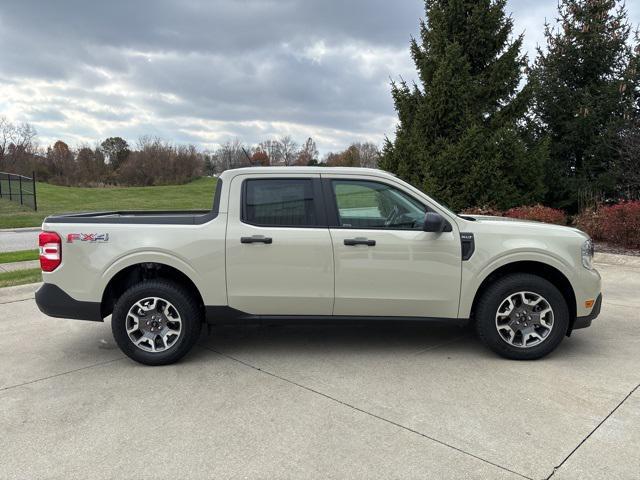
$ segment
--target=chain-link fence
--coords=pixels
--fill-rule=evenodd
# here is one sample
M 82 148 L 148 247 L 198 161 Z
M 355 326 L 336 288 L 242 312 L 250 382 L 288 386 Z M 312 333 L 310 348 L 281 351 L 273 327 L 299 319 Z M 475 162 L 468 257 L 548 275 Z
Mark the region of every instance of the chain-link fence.
M 35 177 L 35 173 L 30 177 L 4 172 L 0 172 L 0 198 L 15 202 L 32 208 L 37 211 L 37 201 Z

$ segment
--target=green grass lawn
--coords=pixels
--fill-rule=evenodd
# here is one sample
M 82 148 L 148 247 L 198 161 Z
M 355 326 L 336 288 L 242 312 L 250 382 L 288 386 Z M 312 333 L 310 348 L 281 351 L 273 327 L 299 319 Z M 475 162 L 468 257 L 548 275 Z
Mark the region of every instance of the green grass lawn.
M 0 288 L 25 284 L 40 282 L 42 281 L 41 271 L 39 267 L 34 269 L 20 270 L 0 273 Z
M 212 206 L 215 187 L 217 180 L 213 178 L 201 178 L 188 184 L 151 187 L 118 187 L 96 188 L 62 187 L 38 182 L 36 187 L 38 207 L 37 212 L 5 199 L 0 199 L 0 228 L 10 228 L 40 226 L 45 216 L 56 213 L 87 211 L 122 210 L 175 210 L 208 209 Z
M 7 263 L 35 260 L 39 260 L 39 252 L 36 248 L 36 250 L 23 250 L 19 251 L 9 252 L 0 253 L 0 264 Z

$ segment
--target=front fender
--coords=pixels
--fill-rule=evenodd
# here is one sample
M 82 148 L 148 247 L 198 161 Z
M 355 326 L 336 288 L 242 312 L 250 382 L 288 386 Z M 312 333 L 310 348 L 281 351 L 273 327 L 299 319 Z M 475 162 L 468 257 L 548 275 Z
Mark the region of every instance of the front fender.
M 555 269 L 564 275 L 575 290 L 575 265 L 568 259 L 548 250 L 528 247 L 509 251 L 496 256 L 488 260 L 482 261 L 476 258 L 475 262 L 463 262 L 461 281 L 461 298 L 458 318 L 469 318 L 476 294 L 482 283 L 495 271 L 507 265 L 518 262 L 534 262 L 546 265 Z

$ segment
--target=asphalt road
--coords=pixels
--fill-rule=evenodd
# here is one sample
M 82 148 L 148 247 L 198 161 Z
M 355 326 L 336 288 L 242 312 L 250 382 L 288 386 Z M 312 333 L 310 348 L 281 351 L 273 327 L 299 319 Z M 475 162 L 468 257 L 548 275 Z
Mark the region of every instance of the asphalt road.
M 204 333 L 196 350 L 178 365 L 154 368 L 141 366 L 123 357 L 113 344 L 109 324 L 50 319 L 39 313 L 31 297 L 33 286 L 0 291 L 0 479 L 55 478 L 107 479 L 112 478 L 372 478 L 565 479 L 638 478 L 640 467 L 640 338 L 638 334 L 640 270 L 622 263 L 597 265 L 604 277 L 604 304 L 602 314 L 591 328 L 575 332 L 550 356 L 534 363 L 502 360 L 483 348 L 467 330 L 441 325 L 373 323 L 359 326 L 295 326 L 226 328 Z
M 23 229 L 16 229 L 0 230 L 0 253 L 22 250 L 30 250 L 38 248 L 38 236 L 40 231 L 40 227 L 33 227 L 35 228 Z

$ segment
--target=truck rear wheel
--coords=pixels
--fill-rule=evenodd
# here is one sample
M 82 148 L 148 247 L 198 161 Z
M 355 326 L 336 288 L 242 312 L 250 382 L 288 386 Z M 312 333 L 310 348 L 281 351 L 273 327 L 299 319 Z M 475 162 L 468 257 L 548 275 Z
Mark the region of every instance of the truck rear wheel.
M 569 323 L 569 312 L 565 299 L 559 290 L 547 280 L 535 275 L 522 273 L 508 275 L 497 280 L 487 288 L 478 302 L 476 309 L 476 331 L 481 341 L 496 353 L 507 358 L 521 360 L 538 359 L 548 354 L 558 346 L 566 334 Z
M 203 319 L 201 310 L 192 295 L 180 285 L 164 280 L 153 280 L 140 283 L 131 287 L 118 299 L 114 307 L 111 323 L 115 341 L 123 352 L 135 361 L 148 365 L 164 365 L 174 363 L 187 354 L 199 338 Z

